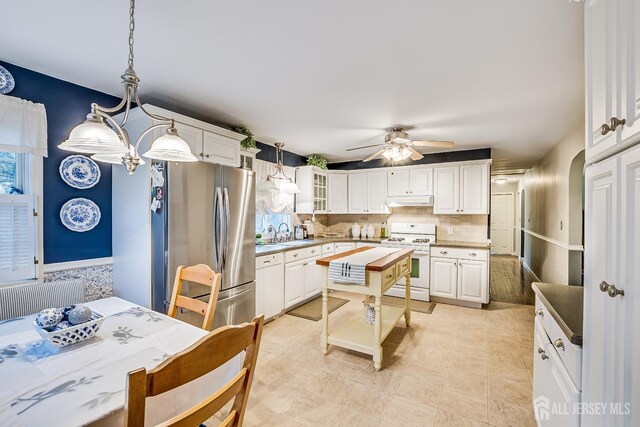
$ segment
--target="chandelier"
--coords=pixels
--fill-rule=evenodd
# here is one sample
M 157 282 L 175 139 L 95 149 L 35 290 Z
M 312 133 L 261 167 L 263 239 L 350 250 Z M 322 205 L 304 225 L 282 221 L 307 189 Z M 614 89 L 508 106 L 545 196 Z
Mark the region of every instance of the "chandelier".
M 91 158 L 97 161 L 114 164 L 123 164 L 131 176 L 138 166 L 145 163 L 139 156 L 138 149 L 143 139 L 151 132 L 157 129 L 165 129 L 165 133 L 154 141 L 151 147 L 143 156 L 155 160 L 178 162 L 195 162 L 199 160 L 191 153 L 188 143 L 179 136 L 174 124 L 174 120 L 151 113 L 145 110 L 138 94 L 140 80 L 134 70 L 134 53 L 133 49 L 135 22 L 134 16 L 135 6 L 135 0 L 130 0 L 129 15 L 130 19 L 128 44 L 129 48 L 128 66 L 121 78 L 124 89 L 124 94 L 121 101 L 117 106 L 109 108 L 100 106 L 96 103 L 91 103 L 91 110 L 84 122 L 73 128 L 67 140 L 61 143 L 58 147 L 63 150 L 81 153 L 92 154 Z M 127 122 L 133 101 L 150 118 L 157 123 L 143 131 L 133 144 L 124 128 Z M 121 121 L 117 122 L 111 115 L 123 109 Z
M 300 193 L 300 189 L 294 181 L 286 175 L 284 171 L 282 149 L 284 147 L 284 143 L 278 142 L 274 144 L 276 148 L 276 162 L 275 166 L 276 170 L 273 174 L 268 175 L 265 181 L 259 184 L 259 191 L 264 192 L 269 192 L 291 194 Z

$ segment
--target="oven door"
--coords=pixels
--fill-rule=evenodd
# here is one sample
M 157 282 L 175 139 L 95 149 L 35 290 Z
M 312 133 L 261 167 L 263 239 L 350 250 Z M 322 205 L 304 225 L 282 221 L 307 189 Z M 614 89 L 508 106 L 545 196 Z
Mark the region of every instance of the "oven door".
M 411 299 L 425 301 L 429 301 L 429 264 L 430 266 L 429 252 L 416 251 L 412 254 L 411 263 L 411 271 L 410 275 L 411 279 Z M 386 292 L 385 295 L 405 298 L 405 277 L 399 279 L 397 283 Z

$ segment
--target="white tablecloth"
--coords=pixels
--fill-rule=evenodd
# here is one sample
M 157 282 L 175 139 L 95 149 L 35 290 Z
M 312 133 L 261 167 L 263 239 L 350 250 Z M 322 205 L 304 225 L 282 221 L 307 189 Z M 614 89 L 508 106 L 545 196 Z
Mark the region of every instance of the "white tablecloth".
M 184 349 L 205 335 L 206 331 L 138 306 L 118 298 L 109 298 L 85 304 L 106 317 L 98 333 L 98 337 L 83 343 L 57 350 L 44 342 L 33 327 L 34 315 L 0 322 L 0 426 L 70 426 L 91 424 L 115 426 L 124 425 L 123 412 L 127 372 L 142 367 L 149 369 L 157 365 L 168 357 Z M 215 371 L 171 392 L 147 400 L 146 424 L 154 425 L 200 402 L 232 378 L 241 368 L 243 356 L 238 356 Z

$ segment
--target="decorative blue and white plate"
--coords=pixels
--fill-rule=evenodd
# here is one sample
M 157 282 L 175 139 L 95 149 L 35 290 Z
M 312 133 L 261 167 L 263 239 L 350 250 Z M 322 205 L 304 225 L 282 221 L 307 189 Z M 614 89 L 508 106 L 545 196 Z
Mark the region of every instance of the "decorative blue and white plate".
M 100 169 L 95 161 L 83 155 L 70 155 L 61 162 L 59 169 L 60 177 L 70 186 L 79 189 L 87 189 L 93 187 L 99 182 L 101 175 Z
M 1 66 L 0 67 L 0 94 L 7 94 L 13 90 L 15 86 L 15 82 L 13 77 L 8 70 Z
M 60 213 L 60 218 L 63 225 L 72 231 L 79 232 L 85 232 L 90 230 L 97 226 L 100 220 L 101 216 L 100 210 L 96 204 L 92 201 L 84 198 L 74 198 L 65 203 L 62 207 Z

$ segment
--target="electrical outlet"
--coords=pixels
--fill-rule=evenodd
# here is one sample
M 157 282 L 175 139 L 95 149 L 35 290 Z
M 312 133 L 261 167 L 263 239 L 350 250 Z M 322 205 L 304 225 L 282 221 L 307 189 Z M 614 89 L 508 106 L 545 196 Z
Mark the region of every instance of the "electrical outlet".
M 447 231 L 448 235 L 452 235 L 454 234 L 454 230 L 453 227 L 448 227 Z
M 560 229 L 562 232 L 563 228 L 563 221 L 560 221 Z

